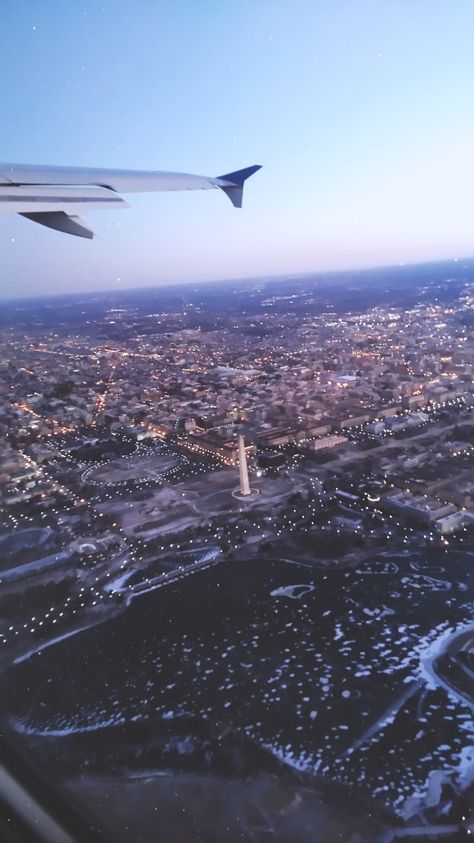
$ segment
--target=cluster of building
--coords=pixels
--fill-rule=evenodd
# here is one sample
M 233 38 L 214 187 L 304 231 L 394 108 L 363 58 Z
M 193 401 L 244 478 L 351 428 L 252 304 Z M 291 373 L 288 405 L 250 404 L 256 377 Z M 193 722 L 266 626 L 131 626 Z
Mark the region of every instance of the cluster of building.
M 442 534 L 454 533 L 461 527 L 474 525 L 474 512 L 468 511 L 464 508 L 458 509 L 453 503 L 423 494 L 417 494 L 409 490 L 394 489 L 381 500 L 381 508 L 385 510 L 434 528 Z
M 87 325 L 80 334 L 28 326 L 23 330 L 5 329 L 0 337 L 0 437 L 16 449 L 17 474 L 23 470 L 17 449 L 26 447 L 37 463 L 47 458 L 57 434 L 89 436 L 96 430 L 123 431 L 138 440 L 171 437 L 192 452 L 216 457 L 225 464 L 234 465 L 238 462 L 238 431 L 245 435 L 247 455 L 293 444 L 314 452 L 344 449 L 355 430 L 374 437 L 396 435 L 425 424 L 431 411 L 457 400 L 473 403 L 474 332 L 459 321 L 459 313 L 474 309 L 473 286 L 466 285 L 455 305 L 429 304 L 410 307 L 376 306 L 361 314 L 325 312 L 319 315 L 280 314 L 266 300 L 257 315 L 229 310 L 226 326 L 186 327 L 186 318 L 173 311 L 156 314 L 141 313 L 138 308 L 112 308 L 93 332 L 103 339 L 87 337 Z M 0 472 L 1 494 L 9 493 L 15 480 L 7 470 Z
M 11 505 L 23 501 L 29 500 L 36 492 L 38 480 L 38 472 L 37 467 L 22 454 L 9 447 L 5 447 L 0 457 L 0 486 L 3 504 Z

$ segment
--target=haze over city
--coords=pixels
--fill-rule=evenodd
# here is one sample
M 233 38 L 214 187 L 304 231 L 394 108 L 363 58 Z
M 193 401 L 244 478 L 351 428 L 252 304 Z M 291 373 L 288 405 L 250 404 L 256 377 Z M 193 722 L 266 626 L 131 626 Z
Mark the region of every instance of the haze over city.
M 247 185 L 243 211 L 235 211 L 220 192 L 129 196 L 130 209 L 89 214 L 97 238 L 89 244 L 42 229 L 16 216 L 0 217 L 2 258 L 1 297 L 120 288 L 414 262 L 471 255 L 473 251 L 472 81 L 474 62 L 471 46 L 474 6 L 460 0 L 447 12 L 444 2 L 397 3 L 245 2 L 181 4 L 176 8 L 150 2 L 82 3 L 59 9 L 54 2 L 7 4 L 2 10 L 2 25 L 9 35 L 0 52 L 3 161 L 187 171 L 213 176 L 258 162 L 264 167 Z

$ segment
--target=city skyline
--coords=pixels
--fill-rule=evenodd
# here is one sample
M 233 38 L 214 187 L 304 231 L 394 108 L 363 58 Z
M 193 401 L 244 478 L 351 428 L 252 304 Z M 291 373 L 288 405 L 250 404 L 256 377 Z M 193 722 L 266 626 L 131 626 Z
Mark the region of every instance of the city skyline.
M 176 9 L 163 9 L 147 3 L 86 4 L 60 12 L 48 1 L 37 10 L 25 3 L 4 8 L 4 24 L 11 36 L 0 57 L 4 80 L 2 160 L 14 162 L 180 170 L 215 175 L 260 161 L 264 168 L 249 186 L 242 211 L 234 211 L 224 196 L 180 194 L 132 197 L 130 210 L 87 215 L 98 234 L 94 243 L 70 242 L 54 232 L 37 231 L 21 218 L 0 219 L 3 271 L 0 281 L 0 296 L 51 294 L 311 272 L 419 262 L 472 254 L 470 199 L 474 182 L 469 139 L 474 131 L 469 83 L 474 66 L 470 45 L 474 8 L 466 1 L 447 11 L 444 3 L 421 2 L 409 9 L 400 4 L 364 2 L 334 6 L 299 1 L 292 9 L 281 3 L 208 5 L 204 9 L 185 2 Z

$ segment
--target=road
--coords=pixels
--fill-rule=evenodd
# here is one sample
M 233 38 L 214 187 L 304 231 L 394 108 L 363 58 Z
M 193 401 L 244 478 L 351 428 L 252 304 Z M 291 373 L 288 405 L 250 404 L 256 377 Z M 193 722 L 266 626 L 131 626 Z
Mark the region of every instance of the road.
M 158 588 L 168 586 L 181 580 L 190 575 L 207 569 L 217 564 L 221 561 L 221 556 L 218 548 L 211 548 L 202 559 L 191 564 L 178 568 L 173 571 L 159 575 L 144 585 L 138 584 L 135 588 L 131 589 L 126 599 L 127 606 L 133 599 Z

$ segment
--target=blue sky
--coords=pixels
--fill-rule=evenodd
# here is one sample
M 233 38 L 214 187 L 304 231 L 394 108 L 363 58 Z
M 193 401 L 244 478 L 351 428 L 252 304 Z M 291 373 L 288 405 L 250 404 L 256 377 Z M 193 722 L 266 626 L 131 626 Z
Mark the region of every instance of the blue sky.
M 6 296 L 153 285 L 172 282 L 309 272 L 314 270 L 407 262 L 474 254 L 474 4 L 469 0 L 292 0 L 181 0 L 174 3 L 143 0 L 64 2 L 49 0 L 3 0 L 0 10 L 3 38 L 0 47 L 0 101 L 2 136 L 0 160 L 14 162 L 180 170 L 213 176 L 259 162 L 264 168 L 248 182 L 242 211 L 235 210 L 220 192 L 128 196 L 130 210 L 90 212 L 86 218 L 98 237 L 90 242 L 52 232 L 15 216 L 0 215 L 0 294 Z

